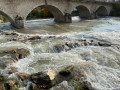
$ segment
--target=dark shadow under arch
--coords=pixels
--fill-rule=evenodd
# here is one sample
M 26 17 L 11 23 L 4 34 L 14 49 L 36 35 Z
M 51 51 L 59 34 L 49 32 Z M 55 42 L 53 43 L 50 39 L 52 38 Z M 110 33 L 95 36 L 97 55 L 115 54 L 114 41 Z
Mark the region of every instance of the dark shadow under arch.
M 82 5 L 78 6 L 76 8 L 79 12 L 79 16 L 82 18 L 90 19 L 91 15 L 89 9 L 86 7 Z
M 108 16 L 109 15 L 106 7 L 102 6 L 100 6 L 96 11 L 96 15 L 97 17 L 104 16 Z

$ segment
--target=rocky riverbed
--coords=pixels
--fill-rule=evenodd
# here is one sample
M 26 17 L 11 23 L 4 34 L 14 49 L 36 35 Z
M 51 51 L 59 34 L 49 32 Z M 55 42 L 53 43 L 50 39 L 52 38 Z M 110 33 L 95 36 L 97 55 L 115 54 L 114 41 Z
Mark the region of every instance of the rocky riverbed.
M 0 79 L 0 90 L 11 90 L 18 89 L 22 87 L 24 87 L 28 90 L 40 90 L 44 89 L 57 90 L 79 90 L 77 89 L 84 90 L 94 90 L 94 89 L 91 84 L 87 79 L 86 73 L 85 72 L 81 67 L 81 65 L 71 65 L 67 67 L 62 70 L 58 71 L 53 70 L 43 71 L 37 73 L 33 73 L 31 74 L 23 72 L 19 72 L 17 67 L 13 67 L 12 64 L 17 62 L 25 58 L 31 54 L 28 48 L 12 48 L 14 49 L 4 50 L 4 49 L 0 51 L 1 63 L 0 61 L 1 67 L 1 68 L 5 70 L 6 71 L 2 74 L 1 72 Z M 1 36 L 10 37 L 6 39 L 6 41 L 13 42 L 17 42 L 26 43 L 29 41 L 46 40 L 52 40 L 54 41 L 56 39 L 63 39 L 65 40 L 61 43 L 53 44 L 51 52 L 54 53 L 68 52 L 71 50 L 73 50 L 80 47 L 92 47 L 92 46 L 96 47 L 109 48 L 109 47 L 114 49 L 118 51 L 119 53 L 120 49 L 120 45 L 118 44 L 112 44 L 114 43 L 99 40 L 91 39 L 86 38 L 72 39 L 66 36 L 62 37 L 53 35 L 46 36 L 34 35 L 33 36 L 27 35 L 27 36 L 16 34 L 18 33 L 9 33 L 4 31 L 0 31 Z M 82 63 L 83 67 L 84 65 L 84 64 L 93 69 L 95 64 L 90 61 L 87 61 Z M 6 59 L 6 56 L 10 56 L 8 57 Z
M 70 24 L 57 24 L 46 21 L 47 25 L 43 25 L 41 22 L 40 31 L 38 28 L 39 25 L 37 21 L 33 30 L 30 30 L 32 22 L 27 24 L 29 29 L 22 30 L 20 31 L 12 29 L 8 30 L 7 29 L 3 30 L 1 28 L 0 35 L 0 90 L 57 90 L 112 90 L 119 90 L 120 88 L 120 60 L 120 41 L 119 37 L 120 37 L 119 33 L 120 33 L 119 29 L 120 19 L 118 18 L 102 18 L 104 19 L 91 20 L 87 20 Z M 48 32 L 48 34 L 44 33 Z

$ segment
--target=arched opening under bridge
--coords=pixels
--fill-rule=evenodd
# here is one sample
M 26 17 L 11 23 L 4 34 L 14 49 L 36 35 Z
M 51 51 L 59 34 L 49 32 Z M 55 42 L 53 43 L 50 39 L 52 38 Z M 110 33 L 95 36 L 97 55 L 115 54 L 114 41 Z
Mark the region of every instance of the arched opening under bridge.
M 82 19 L 90 19 L 90 11 L 89 10 L 86 6 L 80 5 L 81 6 L 77 6 L 76 9 L 75 7 L 71 14 L 72 16 L 72 21 L 74 22 L 75 20 L 79 21 L 78 20 L 80 21 Z
M 106 7 L 102 6 L 100 6 L 96 11 L 96 17 L 100 17 L 107 16 L 109 15 Z
M 63 16 L 64 18 L 64 16 L 62 12 L 56 7 L 51 5 L 40 5 L 42 6 L 38 6 L 32 9 L 32 11 L 27 15 L 26 20 L 37 19 L 44 19 L 48 18 L 46 19 L 50 18 L 54 18 L 54 21 L 57 22 L 63 22 L 64 20 Z

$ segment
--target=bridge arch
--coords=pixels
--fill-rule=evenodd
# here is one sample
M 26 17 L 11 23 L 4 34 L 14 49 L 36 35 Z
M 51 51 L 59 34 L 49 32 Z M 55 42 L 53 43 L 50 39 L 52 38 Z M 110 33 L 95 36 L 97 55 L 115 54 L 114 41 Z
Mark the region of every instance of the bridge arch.
M 25 21 L 27 17 L 30 12 L 34 9 L 38 7 L 42 7 L 45 8 L 51 12 L 49 13 L 52 13 L 54 17 L 54 20 L 57 22 L 64 22 L 64 15 L 62 11 L 58 8 L 56 6 L 50 5 L 36 5 L 38 6 L 34 7 L 26 14 L 25 19 Z
M 105 6 L 102 6 L 98 7 L 96 11 L 96 15 L 97 17 L 102 16 L 108 16 L 109 14 L 107 8 Z
M 80 5 L 75 8 L 78 10 L 79 14 L 80 17 L 83 18 L 90 19 L 91 15 L 89 8 L 83 5 Z
M 4 17 L 12 24 L 14 24 L 14 20 L 6 13 L 0 10 L 0 14 Z

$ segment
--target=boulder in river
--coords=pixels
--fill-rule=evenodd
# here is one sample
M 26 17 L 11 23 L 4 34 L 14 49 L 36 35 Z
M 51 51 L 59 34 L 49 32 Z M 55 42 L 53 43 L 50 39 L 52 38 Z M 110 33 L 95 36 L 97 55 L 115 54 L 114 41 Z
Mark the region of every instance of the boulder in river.
M 94 90 L 90 82 L 87 81 L 87 78 L 83 70 L 79 68 L 78 68 L 75 66 L 71 66 L 73 65 L 69 66 L 66 68 L 60 71 L 56 76 L 54 80 L 56 85 L 49 90 L 55 90 L 55 88 L 58 88 L 58 84 L 59 86 L 60 84 L 59 88 L 60 87 L 65 89 L 62 90 L 68 90 L 66 88 L 69 88 L 67 87 L 72 88 L 69 90 L 74 90 L 72 89 L 79 90 Z M 68 85 L 66 86 L 61 85 L 62 82 L 64 82 L 64 81 L 68 82 Z
M 70 49 L 67 45 L 63 44 L 58 44 L 54 46 L 54 47 L 57 52 L 66 51 L 70 50 Z
M 8 69 L 8 73 L 11 74 L 19 71 L 18 70 L 16 67 L 11 67 L 9 68 Z
M 10 54 L 12 58 L 16 59 L 14 60 L 22 59 L 26 57 L 30 54 L 30 51 L 27 49 L 22 48 L 20 49 L 17 48 L 17 49 L 10 50 L 2 52 L 5 54 Z
M 26 73 L 18 73 L 18 77 L 23 81 L 29 78 L 30 75 Z
M 48 70 L 47 73 L 48 76 L 49 74 L 50 80 L 54 80 L 56 75 L 56 72 L 53 70 Z
M 70 48 L 74 48 L 74 43 L 69 43 L 67 42 L 64 44 Z
M 64 45 L 60 44 L 54 46 L 58 53 L 59 52 L 64 51 L 65 47 L 64 49 Z
M 22 59 L 26 57 L 30 54 L 29 50 L 22 48 L 20 49 L 18 49 L 14 50 L 13 58 L 17 60 L 20 59 Z
M 51 81 L 49 75 L 48 77 L 47 73 L 43 72 L 37 72 L 39 73 L 32 74 L 29 79 L 31 79 L 29 80 L 36 84 L 39 88 L 50 88 Z
M 58 84 L 62 82 L 63 81 L 68 81 L 74 78 L 73 73 L 74 66 L 69 66 L 59 72 L 56 76 L 54 80 L 56 84 Z
M 58 73 L 61 75 L 64 76 L 69 76 L 71 73 L 74 67 L 75 66 L 70 66 L 68 67 Z
M 100 46 L 104 46 L 107 47 L 112 45 L 110 43 L 102 42 L 98 42 L 98 45 Z
M 9 35 L 14 36 L 12 35 L 18 36 L 18 34 L 14 32 L 10 33 L 11 32 L 0 31 L 0 33 L 2 33 L 4 35 Z
M 86 40 L 79 39 L 81 40 L 75 40 L 75 42 L 71 41 L 73 42 L 69 41 L 62 44 L 58 44 L 54 46 L 55 50 L 59 53 L 63 51 L 68 51 L 75 48 L 85 46 L 95 46 L 108 47 L 112 46 L 112 44 L 111 43 L 98 41 L 90 40 L 84 39 Z
M 41 36 L 34 36 L 27 38 L 27 40 L 32 40 L 41 39 Z

